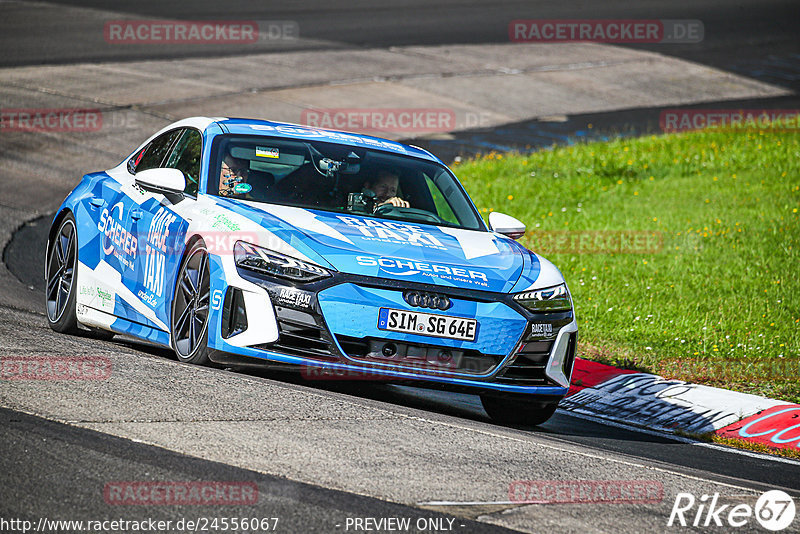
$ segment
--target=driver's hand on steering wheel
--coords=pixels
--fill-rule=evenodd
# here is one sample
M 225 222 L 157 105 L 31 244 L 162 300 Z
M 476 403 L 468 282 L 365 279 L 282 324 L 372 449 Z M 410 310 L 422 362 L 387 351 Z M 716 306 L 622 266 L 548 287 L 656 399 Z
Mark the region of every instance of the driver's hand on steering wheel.
M 405 200 L 398 197 L 392 197 L 382 202 L 376 206 L 376 208 L 382 206 L 387 205 L 391 205 L 396 207 L 400 207 L 409 208 L 411 204 Z

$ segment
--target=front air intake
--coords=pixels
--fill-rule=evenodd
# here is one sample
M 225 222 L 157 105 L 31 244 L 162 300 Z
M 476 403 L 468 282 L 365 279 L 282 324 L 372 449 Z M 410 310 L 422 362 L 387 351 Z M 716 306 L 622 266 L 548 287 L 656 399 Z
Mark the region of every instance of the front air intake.
M 221 335 L 223 339 L 227 339 L 244 331 L 248 328 L 247 314 L 243 295 L 240 289 L 229 287 L 224 300 L 221 327 Z
M 332 350 L 333 344 L 326 329 L 317 322 L 322 319 L 302 311 L 284 307 L 276 307 L 276 315 L 279 332 L 279 339 L 274 343 L 261 346 L 263 348 L 293 355 L 328 361 L 338 361 L 337 351 Z
M 512 358 L 497 377 L 499 382 L 521 385 L 549 385 L 545 372 L 546 367 L 553 345 L 553 341 L 528 341 L 523 344 L 520 349 Z
M 573 369 L 573 365 L 576 353 L 577 337 L 577 332 L 569 335 L 568 345 L 564 359 L 562 370 L 567 380 L 571 380 L 571 374 Z

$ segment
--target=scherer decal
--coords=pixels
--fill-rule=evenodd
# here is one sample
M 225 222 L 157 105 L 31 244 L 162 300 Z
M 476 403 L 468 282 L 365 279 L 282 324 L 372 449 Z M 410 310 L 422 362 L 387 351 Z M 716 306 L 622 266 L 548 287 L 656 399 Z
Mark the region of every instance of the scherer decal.
M 165 265 L 165 260 L 167 251 L 166 246 L 167 239 L 170 233 L 170 226 L 178 217 L 165 208 L 161 206 L 151 222 L 147 236 L 144 284 L 145 289 L 158 297 L 163 297 Z
M 488 286 L 488 278 L 485 273 L 456 266 L 450 266 L 437 263 L 423 262 L 393 258 L 366 256 L 357 256 L 356 260 L 359 265 L 366 266 L 378 266 L 381 271 L 397 276 L 411 276 L 419 274 L 426 276 L 439 278 L 446 280 L 476 284 L 482 286 Z
M 217 311 L 221 309 L 223 300 L 223 291 L 218 289 L 213 291 L 211 298 L 211 309 Z
M 98 229 L 105 237 L 102 242 L 103 252 L 108 256 L 112 255 L 116 256 L 125 267 L 132 269 L 137 252 L 137 238 L 123 226 L 123 216 L 124 206 L 121 201 L 112 207 L 111 210 L 103 209 L 97 227 Z

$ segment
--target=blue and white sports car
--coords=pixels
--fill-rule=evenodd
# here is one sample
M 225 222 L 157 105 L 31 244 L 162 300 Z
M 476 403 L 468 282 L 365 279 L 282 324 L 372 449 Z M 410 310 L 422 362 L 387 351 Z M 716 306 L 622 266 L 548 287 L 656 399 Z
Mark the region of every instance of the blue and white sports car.
M 426 150 L 374 137 L 258 120 L 192 117 L 173 124 L 153 135 L 115 168 L 86 175 L 59 208 L 52 225 L 46 253 L 47 316 L 53 330 L 73 334 L 80 329 L 126 334 L 172 348 L 182 362 L 235 366 L 257 363 L 298 365 L 308 376 L 361 377 L 478 393 L 488 413 L 499 422 L 537 424 L 549 419 L 569 385 L 576 345 L 577 327 L 569 291 L 558 268 L 513 240 L 524 234 L 525 226 L 510 216 L 491 212 L 487 226 L 451 170 Z

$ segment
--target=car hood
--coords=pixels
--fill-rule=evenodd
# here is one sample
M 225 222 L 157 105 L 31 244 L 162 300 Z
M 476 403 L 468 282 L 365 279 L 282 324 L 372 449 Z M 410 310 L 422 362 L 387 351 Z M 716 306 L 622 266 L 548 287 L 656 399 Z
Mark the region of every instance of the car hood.
M 220 199 L 222 204 L 255 222 L 293 247 L 304 256 L 324 266 L 328 265 L 341 272 L 380 278 L 494 292 L 508 292 L 518 283 L 527 287 L 535 282 L 540 273 L 540 263 L 537 256 L 507 237 L 491 232 L 465 230 L 418 223 L 405 222 L 239 200 Z

